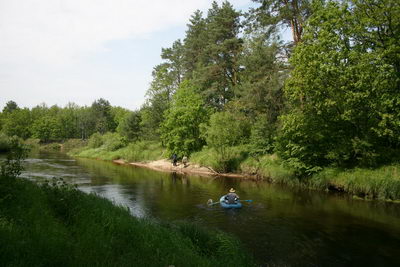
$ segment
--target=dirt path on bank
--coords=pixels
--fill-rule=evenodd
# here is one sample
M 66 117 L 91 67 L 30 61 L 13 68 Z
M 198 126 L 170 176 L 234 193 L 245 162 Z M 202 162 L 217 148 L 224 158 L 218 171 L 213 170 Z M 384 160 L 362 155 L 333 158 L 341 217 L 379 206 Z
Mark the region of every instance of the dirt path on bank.
M 171 161 L 164 159 L 148 162 L 129 162 L 119 159 L 117 160 L 113 160 L 114 163 L 119 164 L 130 165 L 147 168 L 159 171 L 170 172 L 184 173 L 191 174 L 195 174 L 211 176 L 223 176 L 227 177 L 250 178 L 256 178 L 250 175 L 234 173 L 219 173 L 215 171 L 211 168 L 198 165 L 190 162 L 185 166 L 182 163 L 178 162 L 176 167 L 172 165 Z

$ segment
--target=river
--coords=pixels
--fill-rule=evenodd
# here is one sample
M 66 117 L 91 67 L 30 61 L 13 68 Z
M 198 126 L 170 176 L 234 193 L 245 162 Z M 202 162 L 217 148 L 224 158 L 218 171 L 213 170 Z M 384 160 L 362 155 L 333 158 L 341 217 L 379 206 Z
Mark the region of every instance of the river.
M 80 190 L 95 193 L 111 200 L 117 204 L 129 207 L 130 211 L 134 216 L 155 218 L 159 220 L 177 221 L 184 220 L 219 229 L 238 237 L 247 249 L 262 266 L 400 266 L 400 204 L 381 202 L 357 200 L 345 195 L 337 195 L 330 193 L 288 188 L 267 183 L 234 178 L 206 177 L 159 172 L 138 167 L 117 165 L 113 163 L 87 159 L 74 159 L 59 153 L 40 153 L 26 159 L 25 168 L 21 176 L 29 179 L 38 180 L 45 178 L 60 177 L 69 183 L 77 184 Z M 244 203 L 243 209 L 237 210 L 222 209 L 218 204 L 210 207 L 205 204 L 209 198 L 216 202 L 231 187 L 235 188 L 241 199 L 251 199 L 252 203 Z

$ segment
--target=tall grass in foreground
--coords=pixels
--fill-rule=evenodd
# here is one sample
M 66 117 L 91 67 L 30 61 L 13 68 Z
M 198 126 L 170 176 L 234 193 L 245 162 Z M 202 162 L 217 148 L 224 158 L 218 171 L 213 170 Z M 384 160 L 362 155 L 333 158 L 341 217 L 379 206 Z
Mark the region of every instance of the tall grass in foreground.
M 62 184 L 56 187 L 47 185 L 40 187 L 27 180 L 0 177 L 0 259 L 2 266 L 172 266 L 254 266 L 252 259 L 247 256 L 236 239 L 219 231 L 210 231 L 188 223 L 173 224 L 169 223 L 158 223 L 149 219 L 139 219 L 131 216 L 127 209 L 115 206 L 109 201 L 94 195 L 89 195 Z

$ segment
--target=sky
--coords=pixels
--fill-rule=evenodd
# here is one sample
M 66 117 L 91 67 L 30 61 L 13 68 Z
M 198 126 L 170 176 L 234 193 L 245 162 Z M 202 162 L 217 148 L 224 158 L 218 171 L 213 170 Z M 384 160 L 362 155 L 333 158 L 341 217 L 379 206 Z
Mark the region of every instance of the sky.
M 161 48 L 170 47 L 175 40 L 184 38 L 187 24 L 191 15 L 198 9 L 206 12 L 211 6 L 212 0 L 199 0 L 0 0 L 0 110 L 11 99 L 21 107 L 31 108 L 39 104 L 45 103 L 49 106 L 56 105 L 63 107 L 69 102 L 73 102 L 81 106 L 90 105 L 97 99 L 104 98 L 114 106 L 120 106 L 131 110 L 138 109 L 145 102 L 145 94 L 150 85 L 152 68 L 160 63 Z M 252 0 L 231 0 L 230 3 L 238 10 L 247 10 Z

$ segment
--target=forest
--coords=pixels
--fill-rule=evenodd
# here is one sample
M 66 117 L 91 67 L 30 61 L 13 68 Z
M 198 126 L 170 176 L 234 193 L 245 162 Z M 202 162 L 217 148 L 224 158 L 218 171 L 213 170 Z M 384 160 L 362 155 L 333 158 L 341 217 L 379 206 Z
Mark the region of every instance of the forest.
M 107 149 L 112 152 L 138 142 L 158 143 L 164 152 L 165 159 L 175 152 L 179 157 L 212 155 L 217 169 L 224 172 L 237 171 L 241 162 L 250 158 L 256 161 L 268 155 L 278 159 L 285 168 L 292 170 L 296 177 L 307 177 L 318 173 L 327 168 L 351 169 L 358 168 L 376 168 L 398 163 L 400 153 L 400 2 L 396 0 L 253 0 L 253 6 L 245 12 L 236 11 L 229 2 L 213 3 L 206 13 L 197 11 L 189 18 L 184 38 L 161 50 L 161 63 L 154 67 L 145 102 L 140 109 L 133 111 L 113 106 L 105 99 L 95 100 L 91 106 L 81 106 L 71 103 L 64 107 L 40 105 L 30 109 L 20 107 L 11 99 L 0 113 L 0 149 L 5 149 L 8 135 L 24 139 L 35 138 L 44 143 L 74 138 L 89 139 L 90 148 L 100 148 L 108 138 L 113 140 Z M 284 40 L 281 36 L 283 29 L 291 32 L 292 40 Z

